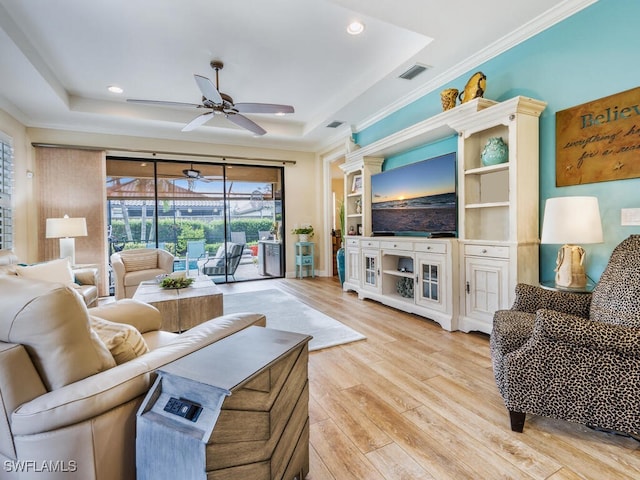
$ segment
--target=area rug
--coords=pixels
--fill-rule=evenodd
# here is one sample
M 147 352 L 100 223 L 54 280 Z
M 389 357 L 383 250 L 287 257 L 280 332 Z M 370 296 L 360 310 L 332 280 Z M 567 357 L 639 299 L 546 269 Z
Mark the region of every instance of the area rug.
M 223 301 L 225 314 L 246 311 L 264 313 L 267 319 L 266 327 L 276 329 L 305 334 L 313 336 L 309 344 L 309 350 L 313 351 L 365 339 L 365 336 L 336 320 L 324 314 L 301 302 L 294 297 L 278 289 L 269 289 L 252 292 L 229 294 L 224 294 Z

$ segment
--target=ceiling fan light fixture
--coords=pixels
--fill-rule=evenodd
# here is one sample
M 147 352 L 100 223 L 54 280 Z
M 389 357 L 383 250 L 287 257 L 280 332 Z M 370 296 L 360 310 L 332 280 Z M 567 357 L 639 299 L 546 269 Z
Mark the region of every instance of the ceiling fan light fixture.
M 184 169 L 182 172 L 185 176 L 192 179 L 196 179 L 200 177 L 200 171 L 192 168 L 188 169 Z
M 348 34 L 353 35 L 358 35 L 362 33 L 364 31 L 365 27 L 363 23 L 357 20 L 352 22 L 351 22 L 346 29 Z
M 129 102 L 156 105 L 193 107 L 206 109 L 205 113 L 202 113 L 182 128 L 182 132 L 189 132 L 202 126 L 212 119 L 214 115 L 222 115 L 228 120 L 240 127 L 250 131 L 259 136 L 266 134 L 265 130 L 252 120 L 242 114 L 281 114 L 294 113 L 294 106 L 266 103 L 234 103 L 232 97 L 219 91 L 218 72 L 224 67 L 221 61 L 215 60 L 210 63 L 216 74 L 216 84 L 206 77 L 194 73 L 194 78 L 202 96 L 202 103 L 194 104 L 179 102 L 133 99 L 126 99 Z M 198 171 L 191 169 L 182 172 L 189 178 L 197 178 L 197 175 L 187 173 Z

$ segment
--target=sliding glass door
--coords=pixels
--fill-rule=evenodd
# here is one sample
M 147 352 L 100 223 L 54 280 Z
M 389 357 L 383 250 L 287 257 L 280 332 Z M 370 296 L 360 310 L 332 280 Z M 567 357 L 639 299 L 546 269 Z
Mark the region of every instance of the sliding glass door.
M 190 275 L 208 275 L 217 283 L 257 279 L 284 275 L 283 269 L 265 272 L 262 243 L 277 244 L 280 252 L 284 252 L 278 235 L 283 221 L 283 168 L 277 167 L 251 166 L 108 158 L 107 163 L 107 195 L 110 253 L 126 249 L 145 247 L 163 248 L 175 255 L 174 270 L 184 270 Z

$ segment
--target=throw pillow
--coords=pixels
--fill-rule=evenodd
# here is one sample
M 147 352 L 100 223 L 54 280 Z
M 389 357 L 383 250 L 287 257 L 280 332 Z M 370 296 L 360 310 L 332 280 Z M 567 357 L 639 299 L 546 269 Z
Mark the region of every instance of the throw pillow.
M 112 322 L 99 317 L 91 316 L 90 321 L 91 328 L 96 332 L 98 336 L 110 351 L 113 358 L 118 365 L 129 361 L 150 351 L 144 339 L 138 330 L 132 326 L 127 324 Z
M 130 254 L 122 253 L 121 257 L 127 272 L 153 269 L 157 268 L 157 252 L 150 252 L 148 253 L 134 253 Z
M 68 258 L 59 259 L 37 264 L 26 266 L 16 265 L 15 269 L 18 275 L 22 277 L 49 282 L 54 282 L 66 284 L 73 283 L 74 281 L 74 276 Z

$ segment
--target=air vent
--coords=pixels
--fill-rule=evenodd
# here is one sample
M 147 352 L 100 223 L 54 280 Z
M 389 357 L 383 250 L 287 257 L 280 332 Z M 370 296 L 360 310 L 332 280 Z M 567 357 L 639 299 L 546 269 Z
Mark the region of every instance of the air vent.
M 336 128 L 343 124 L 345 122 L 338 121 L 334 121 L 325 126 L 327 127 L 330 128 Z
M 428 67 L 424 65 L 419 64 L 415 64 L 399 76 L 399 78 L 410 80 L 414 78 L 426 70 L 427 70 Z

